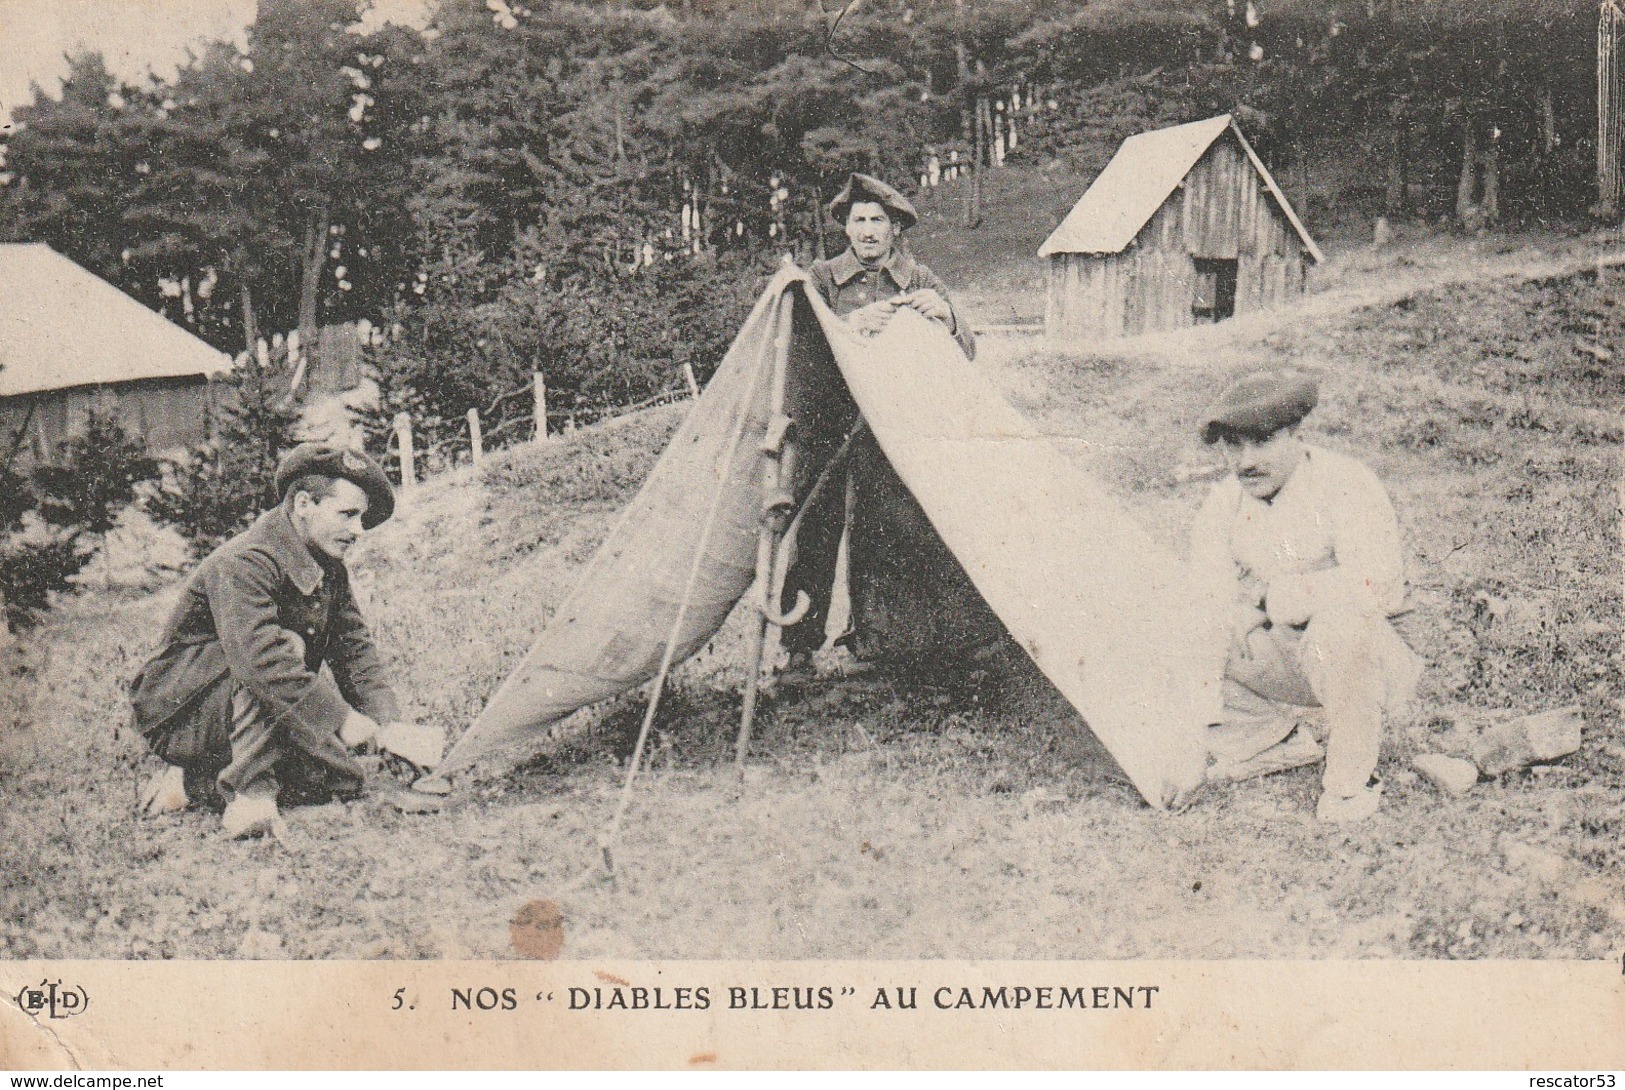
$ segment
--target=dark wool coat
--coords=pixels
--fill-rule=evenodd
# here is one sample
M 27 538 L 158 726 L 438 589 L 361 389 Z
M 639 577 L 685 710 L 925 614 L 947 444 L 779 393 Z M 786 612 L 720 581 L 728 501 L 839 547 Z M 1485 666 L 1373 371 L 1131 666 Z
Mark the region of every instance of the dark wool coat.
M 791 652 L 815 652 L 824 641 L 842 529 L 849 531 L 848 578 L 851 611 L 850 630 L 841 637 L 859 659 L 905 663 L 934 662 L 952 670 L 952 658 L 996 640 L 1004 630 L 869 433 L 854 440 L 842 481 L 832 480 L 821 498 L 804 510 L 781 608 L 795 601 L 797 592 L 806 592 L 810 608 L 801 622 L 782 631 L 782 645 Z M 949 299 L 943 282 L 905 251 L 895 250 L 879 268 L 867 271 L 849 249 L 832 260 L 816 262 L 809 272 L 815 288 L 842 317 L 870 302 L 928 287 Z M 956 315 L 949 328 L 967 357 L 975 356 L 972 331 Z M 846 394 L 830 390 L 822 398 L 843 403 Z
M 946 285 L 939 277 L 905 250 L 894 248 L 890 256 L 877 269 L 867 270 L 850 249 L 829 260 L 815 262 L 809 271 L 815 287 L 836 313 L 843 317 L 864 305 L 921 289 L 932 289 L 942 296 L 954 313 L 949 328 L 967 358 L 975 359 L 975 339 L 967 324 L 960 320 L 952 304 Z
M 279 716 L 299 719 L 313 729 L 336 734 L 353 707 L 382 724 L 399 718 L 399 703 L 356 604 L 343 563 L 315 557 L 298 537 L 285 504 L 263 514 L 251 527 L 210 554 L 190 577 L 163 633 L 160 652 L 144 666 L 130 687 L 136 724 L 156 753 L 172 764 L 222 764 L 230 758 L 231 692 L 238 684 Z M 337 689 L 319 675 L 324 663 L 331 671 Z

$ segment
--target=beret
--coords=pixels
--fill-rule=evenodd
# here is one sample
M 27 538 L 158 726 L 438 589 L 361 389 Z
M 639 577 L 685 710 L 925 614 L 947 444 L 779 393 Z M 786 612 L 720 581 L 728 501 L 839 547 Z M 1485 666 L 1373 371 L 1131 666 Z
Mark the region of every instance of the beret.
M 1247 374 L 1231 383 L 1202 417 L 1200 430 L 1203 441 L 1210 444 L 1217 441 L 1221 432 L 1226 430 L 1262 439 L 1284 428 L 1300 422 L 1318 403 L 1318 381 L 1308 373 L 1283 369 L 1270 369 Z
M 829 214 L 838 222 L 844 223 L 853 204 L 867 201 L 881 204 L 901 230 L 914 225 L 918 220 L 917 212 L 911 202 L 893 187 L 867 174 L 854 172 L 828 207 Z
M 306 476 L 315 475 L 347 480 L 361 488 L 368 498 L 368 507 L 362 518 L 363 529 L 372 529 L 392 516 L 395 504 L 393 489 L 383 469 L 365 453 L 322 443 L 306 442 L 291 449 L 280 460 L 274 477 L 278 495 L 285 499 L 291 484 Z

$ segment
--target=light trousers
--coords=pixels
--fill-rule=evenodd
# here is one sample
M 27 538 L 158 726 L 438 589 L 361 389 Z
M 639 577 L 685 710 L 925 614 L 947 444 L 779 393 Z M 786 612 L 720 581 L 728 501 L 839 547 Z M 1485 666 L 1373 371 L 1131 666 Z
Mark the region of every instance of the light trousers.
M 1238 779 L 1283 767 L 1275 750 L 1297 728 L 1325 743 L 1324 789 L 1333 796 L 1352 797 L 1366 786 L 1378 762 L 1385 715 L 1409 700 L 1419 676 L 1419 662 L 1386 619 L 1373 609 L 1334 607 L 1321 610 L 1303 627 L 1277 626 L 1254 628 L 1244 640 L 1234 640 L 1227 656 L 1224 686 L 1224 721 L 1208 729 L 1209 752 Z

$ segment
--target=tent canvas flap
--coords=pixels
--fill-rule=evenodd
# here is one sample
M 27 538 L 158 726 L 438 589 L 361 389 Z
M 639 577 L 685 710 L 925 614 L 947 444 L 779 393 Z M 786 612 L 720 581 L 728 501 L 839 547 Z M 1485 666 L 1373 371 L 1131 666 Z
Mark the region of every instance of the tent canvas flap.
M 443 769 L 448 772 L 499 752 L 546 741 L 546 730 L 579 708 L 606 699 L 655 677 L 703 536 L 706 550 L 683 620 L 675 662 L 691 656 L 713 636 L 754 579 L 761 478 L 759 440 L 768 425 L 768 382 L 775 359 L 782 351 L 794 296 L 787 289 L 799 274 L 781 273 L 759 300 L 703 394 L 692 407 L 646 481 L 533 647 L 446 756 Z M 710 534 L 704 534 L 704 517 L 713 499 L 718 500 Z
M 1187 574 L 1179 558 L 1151 538 L 1092 478 L 1007 403 L 983 373 L 959 352 L 945 329 L 904 310 L 872 342 L 857 338 L 818 300 L 813 304 L 855 400 L 886 456 L 983 596 L 1018 642 L 1083 717 L 1150 803 L 1161 806 L 1202 781 L 1204 757 L 1200 660 L 1190 619 Z

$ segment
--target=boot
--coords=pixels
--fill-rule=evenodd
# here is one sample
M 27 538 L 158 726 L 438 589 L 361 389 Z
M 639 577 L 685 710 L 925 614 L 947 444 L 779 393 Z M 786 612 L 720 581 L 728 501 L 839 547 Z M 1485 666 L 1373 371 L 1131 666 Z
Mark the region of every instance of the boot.
M 1322 822 L 1334 824 L 1353 824 L 1367 820 L 1378 812 L 1383 786 L 1381 780 L 1374 775 L 1364 788 L 1354 796 L 1335 796 L 1328 792 L 1322 794 L 1316 809 L 1316 816 Z
M 152 778 L 143 793 L 140 809 L 141 813 L 150 816 L 179 812 L 186 809 L 190 801 L 185 782 L 186 778 L 185 769 L 177 765 L 167 765 L 164 769 Z
M 1207 782 L 1214 784 L 1223 784 L 1266 775 L 1314 763 L 1323 758 L 1325 751 L 1306 729 L 1300 726 L 1282 741 L 1245 760 L 1232 762 L 1218 761 L 1207 769 Z
M 276 787 L 274 783 L 268 789 L 256 783 L 237 795 L 227 804 L 222 818 L 223 830 L 228 838 L 235 840 L 268 835 L 279 818 L 276 794 Z

